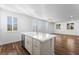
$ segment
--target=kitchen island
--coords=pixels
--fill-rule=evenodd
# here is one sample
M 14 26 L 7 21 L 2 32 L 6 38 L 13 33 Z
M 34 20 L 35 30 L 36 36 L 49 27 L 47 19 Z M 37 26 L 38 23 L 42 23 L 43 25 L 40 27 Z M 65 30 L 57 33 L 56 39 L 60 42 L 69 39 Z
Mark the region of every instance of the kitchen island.
M 35 55 L 53 55 L 54 53 L 54 39 L 56 36 L 57 35 L 52 35 L 47 33 L 35 32 L 25 32 L 21 33 L 21 34 L 23 42 L 22 45 L 23 43 L 23 45 L 27 50 L 30 54 Z

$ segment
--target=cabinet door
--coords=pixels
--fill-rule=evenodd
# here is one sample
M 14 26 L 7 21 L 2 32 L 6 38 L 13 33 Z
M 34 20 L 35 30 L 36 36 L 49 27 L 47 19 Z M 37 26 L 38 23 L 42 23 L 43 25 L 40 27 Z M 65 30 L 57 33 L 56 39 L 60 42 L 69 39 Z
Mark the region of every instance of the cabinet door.
M 33 55 L 40 55 L 40 42 L 34 39 L 33 40 Z
M 25 39 L 25 48 L 27 49 L 30 54 L 32 54 L 32 38 L 26 36 Z
M 28 38 L 29 37 L 25 36 L 25 47 L 28 51 L 29 49 L 29 43 Z
M 32 38 L 30 36 L 28 42 L 29 40 L 29 50 L 27 50 L 31 53 L 29 54 L 32 54 Z

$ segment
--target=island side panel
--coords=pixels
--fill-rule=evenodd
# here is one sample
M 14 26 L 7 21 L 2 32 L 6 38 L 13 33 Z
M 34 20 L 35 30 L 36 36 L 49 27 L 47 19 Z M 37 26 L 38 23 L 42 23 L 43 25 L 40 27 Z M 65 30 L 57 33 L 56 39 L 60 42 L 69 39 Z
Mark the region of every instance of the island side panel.
M 51 55 L 54 55 L 54 43 L 55 37 L 53 37 L 50 44 L 51 46 Z
M 41 42 L 41 47 L 40 50 L 41 48 L 40 54 L 43 55 L 50 55 L 51 53 L 51 41 L 52 39 L 48 40 L 47 40 L 43 42 Z

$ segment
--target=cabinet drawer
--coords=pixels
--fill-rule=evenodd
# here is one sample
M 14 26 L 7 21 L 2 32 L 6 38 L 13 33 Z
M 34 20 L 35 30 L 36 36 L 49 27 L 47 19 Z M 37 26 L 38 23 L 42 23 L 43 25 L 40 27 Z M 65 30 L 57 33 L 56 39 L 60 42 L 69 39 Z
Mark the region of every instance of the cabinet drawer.
M 35 47 L 33 49 L 33 55 L 40 55 L 40 49 Z
M 40 45 L 40 41 L 33 39 L 33 45 L 41 46 Z
M 40 46 L 36 45 L 33 45 L 33 54 L 36 55 L 40 55 Z

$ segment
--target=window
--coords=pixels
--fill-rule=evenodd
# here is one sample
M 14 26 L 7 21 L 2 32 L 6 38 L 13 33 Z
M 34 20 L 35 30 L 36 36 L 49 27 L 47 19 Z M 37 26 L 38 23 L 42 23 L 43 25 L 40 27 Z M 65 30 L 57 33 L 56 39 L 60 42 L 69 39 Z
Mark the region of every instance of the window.
M 8 16 L 7 19 L 7 24 L 8 22 L 7 26 L 7 30 L 9 31 L 12 31 L 12 17 Z
M 56 24 L 56 29 L 60 29 L 61 24 Z
M 74 29 L 74 23 L 67 23 L 67 29 L 72 30 Z
M 17 29 L 17 18 L 16 17 L 8 16 L 7 19 L 7 31 L 16 31 Z
M 17 18 L 14 17 L 13 20 L 13 30 L 17 30 Z

